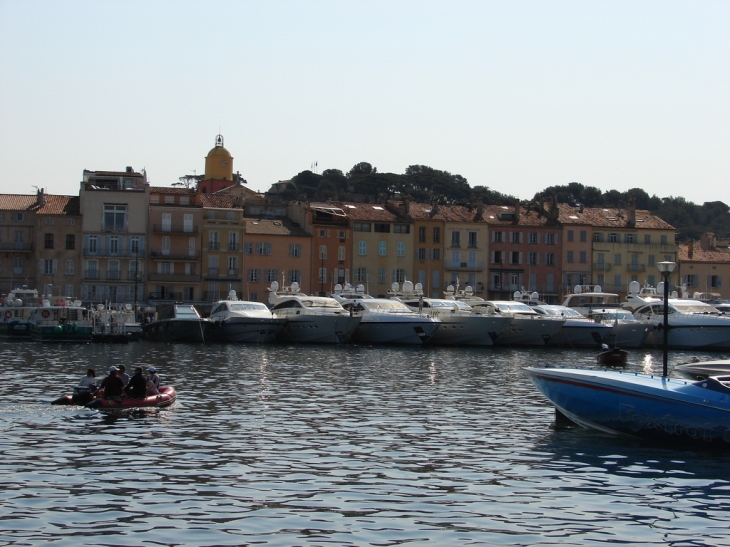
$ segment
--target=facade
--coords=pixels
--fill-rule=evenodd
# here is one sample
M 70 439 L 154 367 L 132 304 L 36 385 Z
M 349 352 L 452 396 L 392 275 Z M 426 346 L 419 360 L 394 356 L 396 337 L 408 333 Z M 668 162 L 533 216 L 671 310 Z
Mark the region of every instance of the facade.
M 683 295 L 692 298 L 696 296 L 704 299 L 719 298 L 726 299 L 730 298 L 730 240 L 718 240 L 713 233 L 704 233 L 700 239 L 678 245 L 678 272 L 682 287 L 688 291 Z
M 577 285 L 584 286 L 592 284 L 593 270 L 600 268 L 605 273 L 610 266 L 604 262 L 599 266 L 591 263 L 592 255 L 593 228 L 585 212 L 583 205 L 573 206 L 566 204 L 558 204 L 559 221 L 562 226 L 562 280 L 560 289 L 563 294 L 570 293 Z
M 245 218 L 244 253 L 245 275 L 243 285 L 243 294 L 240 298 L 268 303 L 268 291 L 272 282 L 277 281 L 280 287 L 288 287 L 294 282 L 299 283 L 301 292 L 308 294 L 318 290 L 318 285 L 313 283 L 309 275 L 311 263 L 313 237 L 306 232 L 298 223 L 284 216 L 276 219 L 254 218 Z
M 38 203 L 32 207 L 36 222 L 34 246 L 36 250 L 37 276 L 35 285 L 42 294 L 56 297 L 68 297 L 81 298 L 81 288 L 82 270 L 81 266 L 82 224 L 79 197 L 47 195 L 40 189 Z
M 30 289 L 37 288 L 36 247 L 35 241 L 36 237 L 37 224 L 33 207 L 39 204 L 40 195 L 0 195 L 0 289 L 4 295 L 12 289 L 27 285 Z
M 518 204 L 514 206 L 485 206 L 484 218 L 489 226 L 489 253 L 488 262 L 489 274 L 488 297 L 493 300 L 512 300 L 514 292 L 524 290 L 538 292 L 541 300 L 551 303 L 558 303 L 560 298 L 559 290 L 561 277 L 562 237 L 558 216 L 557 204 L 553 202 L 549 206 L 525 207 Z
M 446 218 L 444 238 L 444 250 L 443 263 L 444 275 L 443 290 L 450 284 L 458 289 L 471 288 L 476 296 L 485 297 L 486 293 L 485 289 L 488 285 L 488 262 L 490 239 L 489 225 L 484 218 L 485 206 L 481 204 L 475 207 L 454 206 L 442 207 L 442 213 Z
M 203 281 L 203 300 L 211 302 L 226 298 L 230 290 L 234 290 L 241 295 L 243 278 L 243 260 L 242 245 L 244 228 L 242 207 L 237 197 L 223 194 L 198 194 L 202 208 L 202 259 Z
M 449 206 L 441 206 L 436 203 L 428 204 L 411 203 L 409 207 L 409 215 L 413 222 L 413 239 L 414 243 L 413 264 L 412 270 L 414 283 L 421 283 L 425 295 L 429 295 L 434 298 L 442 298 L 445 286 L 444 263 L 444 245 L 446 230 L 446 219 L 451 219 Z
M 121 172 L 84 170 L 79 196 L 83 238 L 81 296 L 85 303 L 132 303 L 145 301 L 145 283 L 141 268 L 146 255 L 148 206 L 149 202 L 149 188 L 145 173 L 135 172 L 130 166 Z
M 191 302 L 202 299 L 201 242 L 201 227 L 203 219 L 203 211 L 198 194 L 186 188 L 169 188 L 151 187 L 150 191 L 149 216 L 148 254 L 146 272 L 148 290 L 147 297 L 150 302 L 179 301 Z M 144 275 L 144 267 L 139 274 Z

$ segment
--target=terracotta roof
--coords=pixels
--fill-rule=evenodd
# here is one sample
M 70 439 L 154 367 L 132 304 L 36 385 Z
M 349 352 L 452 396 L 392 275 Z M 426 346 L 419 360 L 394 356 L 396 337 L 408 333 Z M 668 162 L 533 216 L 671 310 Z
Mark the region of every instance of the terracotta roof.
M 532 208 L 519 206 L 519 219 L 517 223 L 512 222 L 515 211 L 515 206 L 484 205 L 483 220 L 491 225 L 504 226 L 527 227 L 540 227 L 548 225 L 548 217 L 544 214 L 540 214 Z
M 76 196 L 45 195 L 43 206 L 35 208 L 35 212 L 38 214 L 47 215 L 80 215 L 80 198 Z
M 256 218 L 244 218 L 245 229 L 245 233 L 248 234 L 294 236 L 309 236 L 299 225 L 295 226 L 289 218 L 266 219 Z
M 730 262 L 730 248 L 715 247 L 711 249 L 705 250 L 701 248 L 700 241 L 697 240 L 693 242 L 693 249 L 692 258 L 689 258 L 689 243 L 683 243 L 678 245 L 678 251 L 677 256 L 679 261 L 690 262 Z
M 439 205 L 435 206 L 435 213 L 433 204 L 417 203 L 409 203 L 408 216 L 415 220 L 438 220 L 452 222 L 473 222 L 477 217 L 478 212 L 476 207 L 472 208 L 458 205 Z M 397 202 L 398 207 L 402 209 L 402 202 Z
M 373 204 L 346 202 L 331 202 L 331 205 L 342 208 L 349 218 L 355 221 L 395 222 L 399 220 L 397 216 L 391 212 L 387 210 L 383 204 Z
M 628 214 L 626 209 L 604 208 L 584 208 L 583 214 L 579 213 L 579 208 L 572 208 L 574 216 L 577 213 L 586 223 L 594 227 L 601 228 L 651 229 L 662 229 L 673 230 L 673 226 L 646 210 L 636 210 L 636 223 L 633 227 L 628 225 Z M 564 207 L 564 204 L 561 208 L 561 214 Z
M 196 194 L 195 190 L 189 188 L 181 187 L 150 187 L 150 194 Z
M 31 207 L 37 203 L 37 195 L 26 195 L 4 194 L 0 194 L 0 210 L 11 211 L 23 211 L 30 210 Z
M 228 209 L 241 208 L 236 205 L 237 200 L 236 196 L 228 194 L 199 194 L 201 206 L 205 208 L 221 208 Z

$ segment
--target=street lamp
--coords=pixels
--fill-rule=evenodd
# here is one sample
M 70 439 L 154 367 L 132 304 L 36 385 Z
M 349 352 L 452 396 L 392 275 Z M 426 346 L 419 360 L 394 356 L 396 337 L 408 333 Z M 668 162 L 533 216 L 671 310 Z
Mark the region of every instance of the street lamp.
M 677 265 L 675 262 L 667 261 L 657 262 L 657 266 L 662 275 L 664 287 L 663 318 L 663 377 L 667 376 L 668 355 L 667 351 L 668 345 L 668 333 L 669 329 L 668 322 L 668 307 L 669 285 L 669 276 L 675 269 Z

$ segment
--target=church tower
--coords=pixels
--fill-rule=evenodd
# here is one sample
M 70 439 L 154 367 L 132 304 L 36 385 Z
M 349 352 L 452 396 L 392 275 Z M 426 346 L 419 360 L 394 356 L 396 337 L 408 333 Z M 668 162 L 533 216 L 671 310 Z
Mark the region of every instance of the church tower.
M 216 138 L 215 147 L 211 149 L 205 159 L 205 172 L 203 180 L 198 185 L 199 191 L 203 193 L 212 193 L 235 184 L 233 173 L 233 158 L 230 153 L 223 145 L 223 137 L 219 134 Z

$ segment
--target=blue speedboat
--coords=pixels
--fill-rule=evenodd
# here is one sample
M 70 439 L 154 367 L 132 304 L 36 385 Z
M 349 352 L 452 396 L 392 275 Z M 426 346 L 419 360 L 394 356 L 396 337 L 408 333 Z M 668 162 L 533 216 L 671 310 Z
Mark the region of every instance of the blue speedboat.
M 525 369 L 531 380 L 556 409 L 578 425 L 611 433 L 622 433 L 647 440 L 681 442 L 684 447 L 692 448 L 709 443 L 730 445 L 730 376 L 717 376 L 695 381 L 614 371 L 573 369 L 532 368 Z

